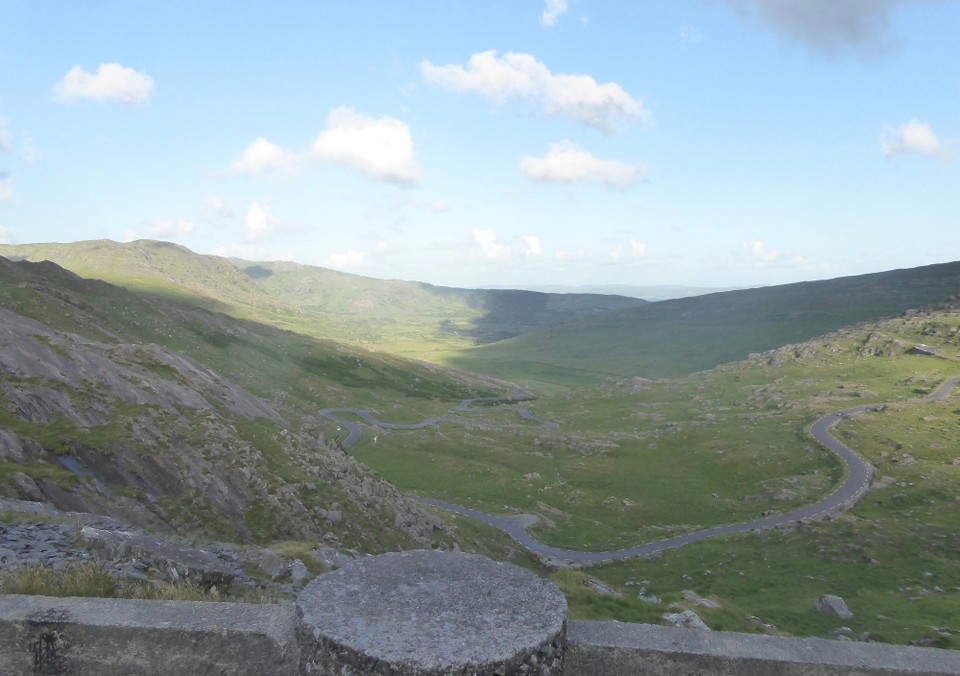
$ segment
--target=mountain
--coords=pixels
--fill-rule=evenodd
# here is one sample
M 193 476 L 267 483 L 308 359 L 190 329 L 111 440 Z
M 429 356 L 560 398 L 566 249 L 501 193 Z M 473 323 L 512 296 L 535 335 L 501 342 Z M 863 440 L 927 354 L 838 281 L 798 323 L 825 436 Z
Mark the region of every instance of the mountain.
M 682 376 L 788 344 L 801 342 L 855 323 L 898 315 L 911 309 L 942 302 L 960 294 L 960 261 L 922 267 L 827 280 L 732 291 L 658 302 L 583 319 L 566 320 L 494 345 L 471 349 L 448 357 L 447 364 L 468 370 L 526 380 L 569 383 L 595 382 L 609 376 L 658 378 Z
M 0 245 L 0 255 L 17 260 L 49 260 L 83 277 L 99 279 L 142 293 L 187 301 L 205 308 L 320 337 L 365 344 L 396 353 L 425 357 L 437 349 L 458 349 L 502 340 L 563 319 L 592 316 L 609 310 L 644 305 L 644 300 L 604 294 L 552 294 L 529 291 L 462 289 L 405 281 L 376 279 L 288 262 L 257 262 L 201 255 L 175 244 L 146 240 L 124 243 L 102 240 L 65 244 Z
M 435 344 L 446 347 L 489 343 L 515 336 L 541 326 L 568 318 L 590 316 L 609 310 L 642 305 L 644 300 L 600 294 L 556 294 L 505 289 L 463 289 L 397 280 L 381 280 L 288 262 L 255 262 L 231 259 L 235 265 L 253 279 L 273 297 L 311 313 L 318 313 L 337 328 L 339 338 L 372 343 L 388 343 L 416 349 Z
M 600 294 L 619 295 L 646 300 L 652 302 L 715 293 L 725 291 L 736 290 L 744 287 L 706 287 L 679 285 L 653 285 L 643 286 L 619 284 L 608 285 L 527 285 L 523 288 L 548 293 L 577 294 Z
M 51 263 L 12 262 L 0 257 L 0 488 L 0 496 L 46 502 L 60 509 L 105 514 L 157 531 L 258 542 L 297 538 L 371 550 L 430 545 L 435 536 L 433 518 L 330 441 L 335 424 L 315 414 L 322 406 L 388 407 L 391 415 L 423 415 L 466 397 L 504 394 L 507 386 L 485 379 L 308 337 L 158 297 L 141 295 L 100 281 L 83 279 Z

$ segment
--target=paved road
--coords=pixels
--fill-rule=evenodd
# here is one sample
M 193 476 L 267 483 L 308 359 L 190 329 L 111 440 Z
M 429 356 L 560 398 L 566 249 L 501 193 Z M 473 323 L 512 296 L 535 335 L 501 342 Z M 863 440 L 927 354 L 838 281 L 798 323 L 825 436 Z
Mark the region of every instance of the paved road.
M 846 481 L 830 495 L 812 504 L 787 513 L 736 524 L 722 525 L 620 550 L 591 552 L 564 549 L 548 546 L 533 538 L 526 530 L 531 524 L 530 515 L 496 516 L 458 505 L 417 497 L 419 503 L 440 508 L 476 519 L 501 529 L 530 551 L 558 563 L 589 564 L 622 559 L 654 553 L 713 537 L 741 532 L 762 530 L 809 518 L 819 518 L 837 514 L 850 508 L 868 491 L 873 474 L 871 466 L 854 451 L 831 435 L 830 429 L 845 417 L 866 411 L 879 410 L 883 405 L 866 405 L 842 410 L 822 417 L 813 423 L 808 431 L 817 440 L 838 456 L 846 467 Z M 960 375 L 945 382 L 924 400 L 937 401 L 945 399 L 953 388 L 960 383 Z
M 488 428 L 486 424 L 480 421 L 459 417 L 438 417 L 415 423 L 388 423 L 375 418 L 369 411 L 350 408 L 324 408 L 317 413 L 332 420 L 348 431 L 347 437 L 339 441 L 341 447 L 345 450 L 356 444 L 360 440 L 362 433 L 360 424 L 355 421 L 343 418 L 338 414 L 351 414 L 359 417 L 372 425 L 385 429 L 402 430 L 419 429 L 442 423 L 462 424 Z M 453 413 L 466 411 L 474 404 L 478 402 L 498 403 L 523 401 L 532 398 L 528 394 L 518 391 L 507 397 L 480 397 L 462 400 L 460 404 L 448 412 Z M 534 415 L 526 408 L 514 406 L 497 406 L 501 410 L 516 410 L 521 417 L 538 423 L 547 429 L 553 429 L 558 427 L 557 423 L 540 418 Z

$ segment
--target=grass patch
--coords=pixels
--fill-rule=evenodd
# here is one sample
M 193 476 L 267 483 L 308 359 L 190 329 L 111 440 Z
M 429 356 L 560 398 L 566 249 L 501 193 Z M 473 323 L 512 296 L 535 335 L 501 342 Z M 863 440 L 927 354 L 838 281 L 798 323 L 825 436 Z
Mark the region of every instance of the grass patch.
M 89 597 L 184 601 L 236 601 L 250 603 L 268 603 L 277 601 L 261 590 L 243 589 L 236 593 L 227 594 L 215 589 L 206 589 L 193 584 L 159 582 L 151 584 L 120 579 L 105 572 L 94 561 L 74 564 L 60 571 L 40 564 L 15 568 L 0 574 L 0 594 L 17 594 L 62 597 Z

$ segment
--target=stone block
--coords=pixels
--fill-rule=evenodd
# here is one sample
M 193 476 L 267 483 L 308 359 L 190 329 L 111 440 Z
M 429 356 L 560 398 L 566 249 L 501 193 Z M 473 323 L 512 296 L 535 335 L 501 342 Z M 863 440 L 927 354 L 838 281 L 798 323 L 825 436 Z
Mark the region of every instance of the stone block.
M 516 674 L 558 675 L 562 673 L 566 607 L 565 598 L 555 585 L 524 569 L 470 554 L 422 550 L 361 558 L 314 579 L 299 596 L 298 605 L 304 615 L 300 629 L 301 673 L 368 675 L 379 674 L 429 676 L 451 675 L 508 676 Z
M 236 676 L 297 673 L 298 652 L 295 638 L 299 615 L 292 604 L 251 604 L 66 598 L 8 595 L 0 597 L 0 676 L 27 674 L 118 676 L 168 674 L 183 676 L 219 674 Z

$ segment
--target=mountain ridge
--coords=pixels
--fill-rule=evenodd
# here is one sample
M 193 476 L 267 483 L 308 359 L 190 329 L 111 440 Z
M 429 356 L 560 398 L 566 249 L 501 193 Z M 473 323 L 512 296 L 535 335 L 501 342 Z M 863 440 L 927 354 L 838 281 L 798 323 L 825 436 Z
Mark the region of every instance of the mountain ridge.
M 575 383 L 576 372 L 592 369 L 603 376 L 679 377 L 791 343 L 798 343 L 859 322 L 894 316 L 912 309 L 947 301 L 960 295 L 960 261 L 848 277 L 721 292 L 694 297 L 662 301 L 635 308 L 614 310 L 586 321 L 568 320 L 529 332 L 502 343 L 470 349 L 449 357 L 445 362 L 455 367 L 490 373 L 531 373 L 531 379 L 548 367 L 566 372 Z

